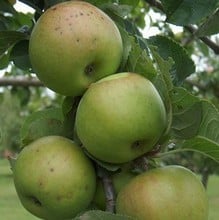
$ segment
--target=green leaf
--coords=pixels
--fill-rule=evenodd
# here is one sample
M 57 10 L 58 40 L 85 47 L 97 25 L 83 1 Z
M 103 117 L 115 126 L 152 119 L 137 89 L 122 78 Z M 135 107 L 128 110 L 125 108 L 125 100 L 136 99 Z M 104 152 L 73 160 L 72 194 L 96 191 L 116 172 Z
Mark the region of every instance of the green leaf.
M 35 112 L 28 117 L 27 118 L 24 123 L 21 129 L 21 134 L 20 132 L 21 140 L 23 145 L 26 145 L 35 140 L 41 137 L 51 135 L 60 135 L 64 136 L 63 127 L 63 117 L 61 108 L 51 108 L 49 109 L 44 110 L 36 112 Z
M 8 53 L 4 53 L 6 54 L 2 54 L 0 57 L 0 69 L 2 69 L 6 68 L 9 64 L 9 55 L 11 54 Z
M 111 3 L 107 3 L 100 6 L 100 7 L 102 10 L 108 14 L 113 14 L 121 17 L 125 17 L 126 16 L 131 12 L 132 8 L 131 6 L 127 5 L 119 5 Z
M 151 54 L 154 60 L 157 67 L 157 76 L 153 81 L 154 84 L 160 94 L 165 105 L 166 110 L 167 114 L 167 127 L 165 133 L 164 132 L 163 136 L 168 136 L 169 131 L 172 123 L 172 109 L 171 96 L 173 88 L 173 86 L 170 74 L 170 70 L 173 64 L 173 62 L 171 58 L 167 59 L 169 60 L 164 60 L 158 53 L 156 48 L 152 46 L 150 48 Z
M 0 31 L 0 57 L 3 54 L 11 47 L 19 41 L 27 39 L 27 34 L 17 31 Z
M 219 144 L 219 112 L 217 108 L 211 103 L 205 100 L 203 100 L 202 103 L 202 119 L 200 127 L 198 133 L 199 135 L 207 138 Z
M 207 16 L 214 12 L 214 11 L 218 5 L 218 0 L 161 0 L 162 3 L 164 7 L 164 9 L 167 15 L 167 21 L 174 24 L 178 25 L 182 25 L 195 24 L 197 23 Z
M 115 214 L 108 212 L 97 210 L 90 210 L 92 211 L 88 211 L 82 215 L 78 217 L 74 218 L 74 220 L 135 220 L 132 218 L 127 216 L 116 214 Z
M 31 64 L 30 62 L 28 49 L 29 45 L 29 41 L 27 40 L 21 40 L 23 41 L 19 41 L 12 49 L 10 54 L 10 58 L 16 66 L 24 70 L 27 70 L 31 68 Z
M 123 72 L 124 68 L 126 64 L 132 47 L 132 42 L 131 44 L 130 36 L 126 30 L 122 27 L 119 25 L 117 25 L 120 31 L 121 37 L 122 37 L 123 45 L 123 55 L 119 70 L 119 72 Z
M 191 150 L 198 151 L 212 158 L 213 158 L 219 162 L 219 112 L 213 104 L 205 100 L 200 99 L 194 96 L 187 91 L 183 88 L 175 88 L 172 99 L 173 103 L 173 137 L 184 139 L 182 146 L 182 150 Z
M 65 97 L 62 104 L 62 111 L 64 118 L 63 123 L 63 127 L 65 135 L 65 136 L 71 139 L 74 139 L 75 133 L 74 135 L 75 123 L 75 118 L 78 105 L 81 97 Z
M 156 77 L 157 73 L 154 67 L 152 60 L 148 54 L 145 49 L 142 49 L 139 43 L 137 43 L 134 37 L 130 35 L 128 41 L 129 39 L 129 43 L 128 45 L 132 47 L 130 48 L 129 49 L 129 54 L 128 59 L 125 66 L 124 67 L 124 71 L 138 73 L 146 77 L 147 79 L 152 80 Z
M 0 12 L 4 12 L 2 13 L 7 12 L 12 14 L 16 14 L 16 11 L 10 3 L 6 0 L 1 0 L 0 3 Z
M 217 143 L 209 139 L 202 136 L 196 136 L 195 138 L 189 139 L 183 142 L 181 149 L 184 151 L 194 151 L 202 154 L 214 160 L 219 163 L 219 143 Z
M 128 5 L 132 6 L 134 8 L 138 5 L 139 1 L 140 0 L 119 0 L 119 4 Z
M 164 36 L 155 36 L 148 39 L 149 43 L 157 47 L 158 52 L 161 56 L 163 59 L 167 60 L 168 58 L 172 58 L 174 62 L 174 64 L 171 69 L 170 71 L 173 81 L 174 85 L 180 85 L 186 77 L 195 72 L 195 67 L 194 63 L 187 53 L 186 51 L 181 45 L 169 38 Z
M 182 107 L 178 108 L 181 109 L 173 114 L 173 118 L 172 129 L 174 133 L 174 137 L 179 138 L 187 139 L 195 136 L 198 132 L 199 127 L 201 122 L 202 116 L 201 106 L 201 102 L 197 102 L 192 105 L 192 106 L 185 108 Z
M 209 17 L 201 26 L 195 34 L 199 37 L 211 35 L 219 33 L 219 10 L 217 10 L 214 14 Z

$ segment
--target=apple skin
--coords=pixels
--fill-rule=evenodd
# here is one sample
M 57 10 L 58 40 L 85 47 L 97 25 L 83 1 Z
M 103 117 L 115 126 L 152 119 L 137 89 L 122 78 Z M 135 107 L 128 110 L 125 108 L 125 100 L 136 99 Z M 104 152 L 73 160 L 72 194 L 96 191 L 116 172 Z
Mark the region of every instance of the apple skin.
M 34 27 L 30 37 L 29 50 L 31 64 L 39 79 L 48 87 L 58 93 L 68 96 L 78 96 L 83 94 L 91 82 L 96 81 L 105 76 L 115 73 L 120 64 L 123 52 L 123 45 L 120 33 L 117 27 L 112 19 L 102 11 L 96 7 L 86 2 L 80 1 L 68 1 L 57 4 L 46 10 L 38 20 Z
M 116 212 L 120 214 L 128 215 L 138 220 L 208 220 L 208 199 L 204 188 L 201 182 L 195 174 L 186 168 L 172 165 L 166 167 L 153 169 L 149 171 L 139 175 L 131 180 L 119 193 L 116 202 Z
M 15 163 L 15 167 L 13 169 L 14 182 L 17 193 L 22 204 L 27 210 L 37 217 L 49 220 L 61 220 L 73 218 L 75 216 L 80 212 L 85 210 L 89 205 L 93 198 L 96 187 L 96 175 L 92 163 L 85 155 L 81 149 L 70 140 L 66 138 L 58 136 L 48 136 L 36 140 L 24 148 L 20 153 Z
M 128 162 L 138 157 L 151 150 L 157 142 L 163 133 L 166 127 L 166 113 L 164 105 L 158 92 L 151 82 L 141 75 L 134 73 L 117 73 L 104 78 L 95 83 L 91 84 L 89 88 L 85 93 L 80 101 L 76 114 L 76 131 L 79 138 L 88 152 L 98 159 L 106 162 L 115 163 L 123 163 Z

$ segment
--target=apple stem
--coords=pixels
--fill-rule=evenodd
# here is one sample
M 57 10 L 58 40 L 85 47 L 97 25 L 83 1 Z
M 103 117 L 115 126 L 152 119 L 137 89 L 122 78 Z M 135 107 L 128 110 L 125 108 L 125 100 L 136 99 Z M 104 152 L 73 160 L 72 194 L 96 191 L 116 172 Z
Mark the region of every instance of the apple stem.
M 107 170 L 104 169 L 100 167 L 98 167 L 98 169 L 102 183 L 103 183 L 104 192 L 106 201 L 106 211 L 113 213 L 115 213 L 115 205 L 116 195 L 113 183 Z
M 112 181 L 109 177 L 110 176 L 105 176 L 102 180 L 105 194 L 106 198 L 106 211 L 108 211 L 114 213 L 115 211 L 115 192 Z

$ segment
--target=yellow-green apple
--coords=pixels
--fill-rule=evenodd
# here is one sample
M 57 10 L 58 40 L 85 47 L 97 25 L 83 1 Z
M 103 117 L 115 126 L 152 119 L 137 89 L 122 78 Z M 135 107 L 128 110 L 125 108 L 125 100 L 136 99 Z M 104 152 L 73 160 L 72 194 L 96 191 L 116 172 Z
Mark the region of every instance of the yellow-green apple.
M 160 168 L 155 168 L 139 175 L 131 180 L 119 193 L 116 202 L 116 211 L 121 214 L 128 215 L 138 220 L 208 220 L 208 198 L 205 189 L 197 176 L 191 171 L 184 167 L 172 165 Z
M 132 160 L 151 150 L 162 135 L 166 127 L 166 113 L 164 104 L 155 86 L 146 78 L 136 73 L 119 73 L 105 77 L 97 82 L 90 85 L 89 89 L 85 93 L 79 103 L 76 115 L 76 131 L 79 138 L 88 152 L 98 159 L 104 161 L 112 163 L 124 163 Z
M 89 205 L 94 195 L 96 187 L 96 175 L 92 163 L 85 155 L 81 149 L 75 143 L 68 139 L 60 136 L 47 136 L 36 140 L 24 148 L 20 153 L 15 163 L 13 170 L 14 182 L 17 193 L 23 206 L 34 215 L 47 220 L 63 220 L 72 218 L 80 212 L 85 210 Z
M 68 96 L 77 96 L 83 94 L 89 84 L 105 76 L 115 73 L 120 64 L 123 52 L 123 45 L 120 33 L 114 22 L 106 13 L 89 3 L 82 1 L 66 1 L 53 6 L 44 12 L 34 27 L 30 37 L 29 50 L 30 58 L 32 66 L 38 77 L 46 86 L 58 93 Z

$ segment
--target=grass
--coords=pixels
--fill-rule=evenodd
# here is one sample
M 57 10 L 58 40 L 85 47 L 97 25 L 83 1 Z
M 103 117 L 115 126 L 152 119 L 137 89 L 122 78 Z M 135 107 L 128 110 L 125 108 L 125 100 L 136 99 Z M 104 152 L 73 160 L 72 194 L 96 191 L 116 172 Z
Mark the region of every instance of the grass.
M 39 218 L 37 218 L 32 215 L 23 208 L 18 198 L 13 184 L 12 173 L 9 164 L 7 160 L 0 160 L 0 219 L 9 220 L 39 220 Z M 219 176 L 211 176 L 209 180 L 208 188 L 207 192 L 209 199 L 209 205 L 210 209 L 209 214 L 209 219 L 207 220 L 218 220 L 219 218 L 219 192 L 218 188 L 219 184 Z
M 37 218 L 32 215 L 24 209 L 19 200 L 16 193 L 13 182 L 12 175 L 9 164 L 7 160 L 0 160 L 0 219 L 9 220 L 18 220 L 16 219 L 23 220 L 39 220 L 39 218 Z

